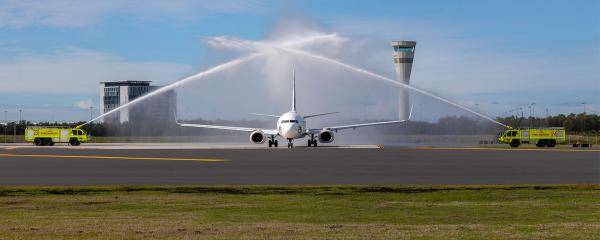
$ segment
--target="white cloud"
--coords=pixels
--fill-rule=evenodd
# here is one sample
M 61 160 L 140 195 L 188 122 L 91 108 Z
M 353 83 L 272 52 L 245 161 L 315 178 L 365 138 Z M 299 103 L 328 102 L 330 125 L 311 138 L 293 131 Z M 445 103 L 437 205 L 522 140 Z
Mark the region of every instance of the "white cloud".
M 85 99 L 87 100 L 81 100 L 74 103 L 74 106 L 83 109 L 89 109 L 93 106 L 94 102 L 90 99 Z
M 130 61 L 107 53 L 79 48 L 63 48 L 47 54 L 37 54 L 21 51 L 7 59 L 0 59 L 0 82 L 2 86 L 0 92 L 30 92 L 39 93 L 82 94 L 96 94 L 98 90 L 98 84 L 102 81 L 133 80 L 145 80 L 154 81 L 160 84 L 171 82 L 190 73 L 194 69 L 187 65 L 167 62 L 145 61 Z
M 138 18 L 162 19 L 195 20 L 210 14 L 233 13 L 259 13 L 265 10 L 261 3 L 256 1 L 219 0 L 221 1 L 197 0 L 165 1 L 157 0 L 131 0 L 109 1 L 63 0 L 38 1 L 31 0 L 0 0 L 0 27 L 22 27 L 39 25 L 43 26 L 64 27 L 79 27 L 94 23 L 112 14 L 122 13 Z

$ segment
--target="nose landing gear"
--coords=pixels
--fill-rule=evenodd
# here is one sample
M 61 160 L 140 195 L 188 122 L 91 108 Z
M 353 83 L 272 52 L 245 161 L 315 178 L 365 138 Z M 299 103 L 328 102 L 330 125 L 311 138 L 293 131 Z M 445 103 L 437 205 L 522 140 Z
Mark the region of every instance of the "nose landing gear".
M 294 140 L 291 138 L 289 138 L 288 141 L 288 148 L 293 148 L 294 146 L 292 141 Z
M 315 146 L 313 147 L 317 147 L 317 140 L 315 138 L 314 134 L 311 134 L 311 136 L 309 140 L 308 141 L 308 147 Z

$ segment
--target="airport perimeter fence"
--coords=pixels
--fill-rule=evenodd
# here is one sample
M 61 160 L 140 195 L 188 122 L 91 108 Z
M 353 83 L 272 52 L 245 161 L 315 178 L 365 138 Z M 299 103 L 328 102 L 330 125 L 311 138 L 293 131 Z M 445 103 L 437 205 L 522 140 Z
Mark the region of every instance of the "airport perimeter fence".
M 347 138 L 340 136 L 336 142 L 341 144 L 346 143 L 362 144 L 369 143 L 380 143 L 402 145 L 407 145 L 464 146 L 483 145 L 488 146 L 499 145 L 507 145 L 499 142 L 496 135 L 384 135 L 373 139 L 367 140 L 359 136 L 352 136 L 352 138 Z M 221 143 L 225 142 L 232 143 L 249 143 L 245 135 L 217 136 L 209 136 L 153 136 L 147 137 L 125 136 L 97 137 L 92 137 L 90 143 L 212 143 Z M 594 132 L 592 133 L 567 135 L 564 145 L 568 145 L 584 143 L 592 144 L 594 146 L 599 146 L 600 142 L 600 132 Z M 0 135 L 0 144 L 26 143 L 23 135 Z

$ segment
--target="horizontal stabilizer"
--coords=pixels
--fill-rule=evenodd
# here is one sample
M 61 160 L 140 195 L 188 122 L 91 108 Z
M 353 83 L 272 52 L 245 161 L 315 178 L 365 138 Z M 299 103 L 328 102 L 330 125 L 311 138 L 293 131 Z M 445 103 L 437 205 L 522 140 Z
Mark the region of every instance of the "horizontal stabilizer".
M 335 114 L 340 113 L 338 112 L 328 112 L 330 113 L 325 113 L 315 114 L 304 116 L 305 119 L 308 118 L 316 117 L 321 116 Z
M 263 116 L 277 118 L 281 117 L 278 115 L 269 114 L 253 113 L 249 113 L 250 115 Z

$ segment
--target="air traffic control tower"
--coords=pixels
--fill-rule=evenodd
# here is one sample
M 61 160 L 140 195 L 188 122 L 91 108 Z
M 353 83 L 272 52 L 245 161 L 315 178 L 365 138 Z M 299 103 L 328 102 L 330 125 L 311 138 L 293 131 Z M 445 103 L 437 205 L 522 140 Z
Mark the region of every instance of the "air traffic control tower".
M 391 44 L 394 50 L 394 54 L 393 55 L 397 81 L 405 84 L 409 84 L 410 80 L 411 72 L 416 44 L 416 41 L 392 41 Z M 399 92 L 399 119 L 406 119 L 409 117 L 410 109 L 409 90 L 405 88 L 401 88 Z

